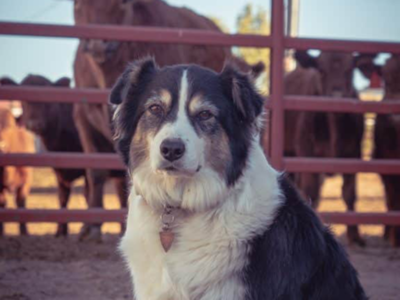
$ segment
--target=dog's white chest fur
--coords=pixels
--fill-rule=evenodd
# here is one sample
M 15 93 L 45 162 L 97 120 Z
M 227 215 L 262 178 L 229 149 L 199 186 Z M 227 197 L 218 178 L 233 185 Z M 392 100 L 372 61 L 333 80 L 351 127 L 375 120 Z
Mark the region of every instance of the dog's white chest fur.
M 240 300 L 245 299 L 246 291 L 241 277 L 243 269 L 246 265 L 249 248 L 247 241 L 267 228 L 273 220 L 275 213 L 281 202 L 276 173 L 267 163 L 261 150 L 257 148 L 253 152 L 248 166 L 241 179 L 229 193 L 228 198 L 217 208 L 201 213 L 194 213 L 179 220 L 175 232 L 175 239 L 170 250 L 166 253 L 162 247 L 159 236 L 160 226 L 160 214 L 155 212 L 144 200 L 133 191 L 130 196 L 130 203 L 127 230 L 121 244 L 121 249 L 127 261 L 132 277 L 137 300 L 212 300 L 219 299 Z

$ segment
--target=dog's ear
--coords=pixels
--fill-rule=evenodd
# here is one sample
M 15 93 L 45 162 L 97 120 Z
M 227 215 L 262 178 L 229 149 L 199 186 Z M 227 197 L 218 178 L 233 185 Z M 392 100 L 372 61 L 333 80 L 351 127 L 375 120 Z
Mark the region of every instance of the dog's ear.
M 258 78 L 265 70 L 265 64 L 261 61 L 259 61 L 259 62 L 255 64 L 250 66 L 251 67 L 250 72 L 250 76 L 251 76 L 253 80 L 258 79 Z
M 153 58 L 145 58 L 131 63 L 117 81 L 112 90 L 108 101 L 112 104 L 118 105 L 125 101 L 129 95 L 136 94 L 145 88 L 146 82 L 157 72 L 158 68 Z
M 239 114 L 241 121 L 244 121 L 250 124 L 262 113 L 264 101 L 262 96 L 257 92 L 251 80 L 247 75 L 240 72 L 232 65 L 228 63 L 225 65 L 223 70 L 220 75 L 224 92 L 233 102 Z
M 111 128 L 114 135 L 116 148 L 121 155 L 126 165 L 129 165 L 129 151 L 132 137 L 135 131 L 142 112 L 140 108 L 140 96 L 146 89 L 149 83 L 158 71 L 155 61 L 151 58 L 145 58 L 147 59 L 138 60 L 129 65 L 120 77 L 113 88 L 110 95 L 109 102 L 114 105 L 110 107 L 113 116 L 111 124 Z
M 53 84 L 53 86 L 60 87 L 70 87 L 71 81 L 70 79 L 66 77 L 63 77 L 59 79 Z
M 0 78 L 0 85 L 4 86 L 7 85 L 11 85 L 13 86 L 18 85 L 15 81 L 8 77 L 4 77 Z

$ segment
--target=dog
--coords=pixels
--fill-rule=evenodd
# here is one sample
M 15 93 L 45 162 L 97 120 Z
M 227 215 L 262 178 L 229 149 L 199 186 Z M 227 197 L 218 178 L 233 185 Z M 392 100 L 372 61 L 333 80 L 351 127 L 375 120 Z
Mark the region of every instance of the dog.
M 113 127 L 117 148 L 129 171 L 131 186 L 126 231 L 120 243 L 120 248 L 130 270 L 136 300 L 204 300 L 335 299 L 367 299 L 357 275 L 344 250 L 284 176 L 270 166 L 259 143 L 263 112 L 263 98 L 256 91 L 249 77 L 227 64 L 220 73 L 194 65 L 178 65 L 159 68 L 153 59 L 147 58 L 131 63 L 115 84 L 109 97 L 114 110 Z

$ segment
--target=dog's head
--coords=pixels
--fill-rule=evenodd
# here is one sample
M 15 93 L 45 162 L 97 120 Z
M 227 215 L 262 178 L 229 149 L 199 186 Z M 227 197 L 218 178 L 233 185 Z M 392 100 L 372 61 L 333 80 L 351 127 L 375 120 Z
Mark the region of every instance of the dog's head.
M 250 149 L 258 137 L 260 120 L 263 108 L 263 99 L 255 90 L 247 76 L 237 71 L 228 64 L 220 74 L 195 65 L 182 65 L 158 68 L 153 59 L 143 59 L 135 62 L 129 66 L 116 83 L 111 93 L 110 102 L 116 106 L 114 116 L 114 128 L 117 147 L 130 172 L 135 190 L 152 205 L 163 205 L 168 204 L 194 211 L 201 211 L 217 205 L 227 195 L 228 189 L 237 182 L 246 166 Z

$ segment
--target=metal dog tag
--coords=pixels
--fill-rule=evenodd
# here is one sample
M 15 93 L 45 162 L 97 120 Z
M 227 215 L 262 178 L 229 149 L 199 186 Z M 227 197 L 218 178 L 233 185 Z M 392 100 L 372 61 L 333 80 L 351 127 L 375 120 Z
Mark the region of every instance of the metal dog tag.
M 166 206 L 164 209 L 162 216 L 161 214 L 161 219 L 162 227 L 160 233 L 160 239 L 161 245 L 162 245 L 165 252 L 168 252 L 171 247 L 174 240 L 174 234 L 171 230 L 170 227 L 175 220 L 175 217 L 173 212 L 174 208 L 170 206 Z
M 171 247 L 172 244 L 174 239 L 174 233 L 170 231 L 161 231 L 160 233 L 160 237 L 161 245 L 162 245 L 165 252 L 168 252 Z

